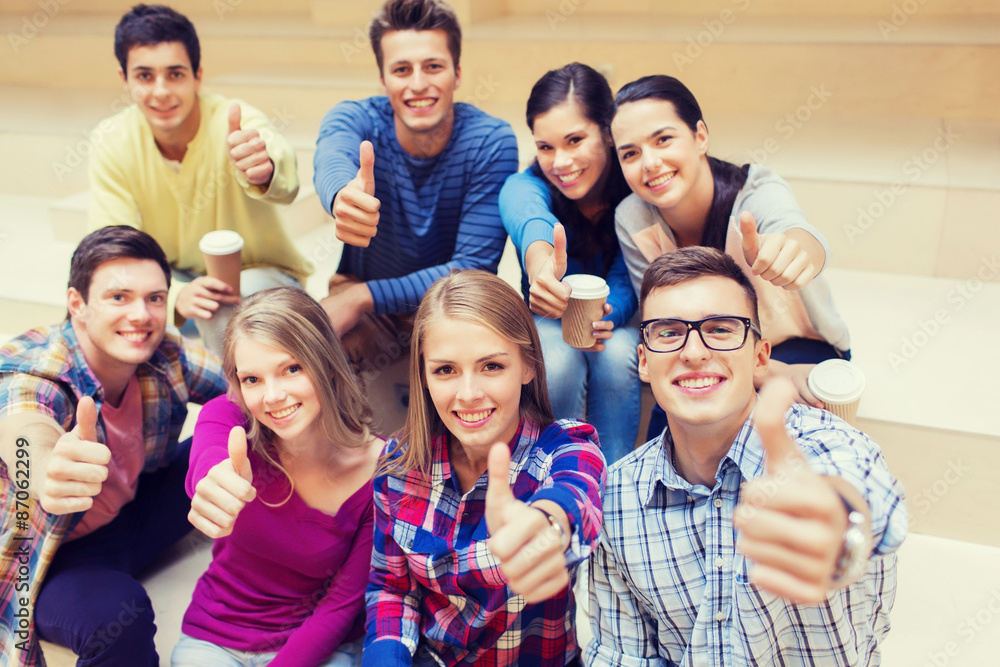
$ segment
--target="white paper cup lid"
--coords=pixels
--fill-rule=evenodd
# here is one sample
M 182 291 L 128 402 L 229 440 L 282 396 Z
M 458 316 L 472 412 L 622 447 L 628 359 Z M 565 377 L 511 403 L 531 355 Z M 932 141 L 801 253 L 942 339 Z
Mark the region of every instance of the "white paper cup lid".
M 216 230 L 207 233 L 203 236 L 198 246 L 202 252 L 209 255 L 227 255 L 243 249 L 244 241 L 240 234 L 231 230 Z
M 574 274 L 565 276 L 564 281 L 572 288 L 571 298 L 583 300 L 605 298 L 610 294 L 610 289 L 605 280 L 597 276 L 585 274 Z
M 842 359 L 833 359 L 819 363 L 811 372 L 808 378 L 808 386 L 811 392 L 821 401 L 833 403 L 850 403 L 859 399 L 864 391 L 866 383 L 865 376 L 856 365 Z

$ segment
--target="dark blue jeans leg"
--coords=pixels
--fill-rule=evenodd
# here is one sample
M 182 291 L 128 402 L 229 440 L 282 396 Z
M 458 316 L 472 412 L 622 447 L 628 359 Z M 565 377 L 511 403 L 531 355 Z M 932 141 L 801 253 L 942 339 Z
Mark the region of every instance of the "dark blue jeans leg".
M 133 665 L 140 667 L 159 664 L 153 641 L 155 632 L 154 611 L 143 587 L 135 577 L 192 529 L 186 518 L 191 505 L 184 489 L 191 441 L 182 444 L 170 465 L 157 471 L 140 475 L 136 496 L 110 523 L 81 538 L 60 546 L 42 586 L 35 609 L 36 628 L 43 639 L 71 648 L 79 656 L 78 667 Z

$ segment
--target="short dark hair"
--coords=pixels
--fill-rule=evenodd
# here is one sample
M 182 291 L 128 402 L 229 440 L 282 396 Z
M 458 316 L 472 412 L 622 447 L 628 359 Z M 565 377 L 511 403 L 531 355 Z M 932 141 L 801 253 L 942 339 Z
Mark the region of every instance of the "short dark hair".
M 644 273 L 639 296 L 640 313 L 643 313 L 645 302 L 652 291 L 661 287 L 676 285 L 703 277 L 716 276 L 732 280 L 743 289 L 750 307 L 750 318 L 755 326 L 760 329 L 757 294 L 753 284 L 747 275 L 732 257 L 716 249 L 703 246 L 690 246 L 662 254 L 651 262 Z
M 79 291 L 85 304 L 89 297 L 89 290 L 95 271 L 103 264 L 109 261 L 124 258 L 144 260 L 148 259 L 157 262 L 163 271 L 169 288 L 171 280 L 171 270 L 165 254 L 157 242 L 149 234 L 127 225 L 106 226 L 89 234 L 80 242 L 72 255 L 68 286 Z
M 200 64 L 200 44 L 195 28 L 188 18 L 167 6 L 138 4 L 122 17 L 115 30 L 114 53 L 127 79 L 127 60 L 129 52 L 136 46 L 152 46 L 167 42 L 179 42 L 184 45 L 191 64 L 193 74 L 197 74 Z
M 380 44 L 385 32 L 410 30 L 421 31 L 442 30 L 446 33 L 448 46 L 455 68 L 459 66 L 461 50 L 461 29 L 456 14 L 450 6 L 439 0 L 388 0 L 373 18 L 369 28 L 369 36 L 380 74 L 383 72 L 383 52 Z

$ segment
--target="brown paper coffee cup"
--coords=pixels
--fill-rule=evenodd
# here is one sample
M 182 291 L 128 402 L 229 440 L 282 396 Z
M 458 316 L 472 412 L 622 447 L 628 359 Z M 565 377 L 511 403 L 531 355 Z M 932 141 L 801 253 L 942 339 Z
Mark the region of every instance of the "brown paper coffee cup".
M 810 373 L 807 383 L 810 390 L 824 405 L 825 409 L 851 424 L 855 425 L 860 399 L 864 391 L 866 382 L 863 374 L 857 366 L 843 359 L 833 359 L 819 363 Z
M 565 277 L 564 281 L 573 289 L 568 305 L 561 318 L 563 339 L 567 344 L 578 349 L 590 349 L 597 342 L 593 335 L 593 322 L 600 320 L 605 316 L 603 307 L 610 291 L 605 280 L 597 276 L 582 274 L 575 274 Z
M 229 230 L 215 230 L 204 235 L 200 242 L 199 247 L 203 253 L 205 262 L 207 275 L 221 280 L 233 287 L 235 296 L 240 294 L 240 275 L 242 268 L 241 252 L 245 241 L 237 232 Z

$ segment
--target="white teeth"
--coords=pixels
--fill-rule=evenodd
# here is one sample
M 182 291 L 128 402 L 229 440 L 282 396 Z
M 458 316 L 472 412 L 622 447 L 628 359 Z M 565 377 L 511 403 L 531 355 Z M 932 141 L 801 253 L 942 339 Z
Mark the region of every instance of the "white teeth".
M 651 187 L 655 187 L 664 183 L 671 179 L 676 173 L 676 171 L 674 171 L 657 178 L 653 180 L 647 182 L 647 186 Z
M 413 108 L 425 108 L 430 106 L 434 103 L 434 99 L 424 99 L 420 100 L 407 101 L 407 105 Z
M 461 420 L 468 422 L 476 422 L 484 419 L 492 413 L 491 409 L 478 412 L 470 413 L 464 413 L 458 412 L 456 413 Z
M 296 404 L 284 409 L 278 411 L 274 411 L 270 412 L 271 417 L 276 419 L 280 419 L 288 416 L 295 412 L 301 404 Z
M 120 332 L 120 335 L 130 341 L 136 342 L 140 342 L 144 340 L 148 337 L 149 333 L 137 332 Z
M 702 377 L 700 378 L 696 378 L 680 380 L 676 383 L 681 387 L 693 389 L 703 388 L 717 384 L 722 380 L 717 377 Z
M 561 174 L 557 176 L 562 183 L 571 182 L 575 180 L 581 175 L 583 170 L 578 170 L 568 174 Z

